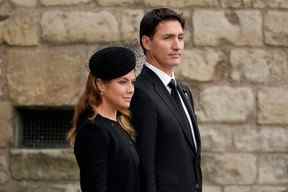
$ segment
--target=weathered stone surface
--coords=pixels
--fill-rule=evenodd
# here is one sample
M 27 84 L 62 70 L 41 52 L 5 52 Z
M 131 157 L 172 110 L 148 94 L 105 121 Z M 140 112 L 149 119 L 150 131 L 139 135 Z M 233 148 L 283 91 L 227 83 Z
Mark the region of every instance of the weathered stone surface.
M 83 3 L 87 3 L 92 1 L 90 0 L 40 0 L 40 3 L 45 6 L 50 6 L 65 5 L 73 5 Z
M 7 23 L 10 16 L 11 14 L 12 16 L 12 7 L 11 3 L 9 3 L 6 1 L 5 0 L 2 4 L 0 1 L 0 47 L 4 42 L 4 31 L 6 28 L 6 23 Z
M 6 91 L 7 84 L 6 80 L 5 65 L 4 61 L 5 59 L 5 54 L 6 56 L 4 49 L 0 48 L 0 99 L 1 99 L 7 95 L 7 89 Z M 0 27 L 0 32 L 1 30 L 1 25 Z M 1 36 L 1 33 L 0 35 Z M 1 37 L 0 38 L 1 40 Z
M 256 8 L 288 8 L 288 4 L 287 0 L 253 0 L 253 6 Z
M 269 152 L 288 152 L 288 129 L 279 127 L 279 128 L 266 127 L 260 129 L 261 147 L 262 151 Z
M 130 41 L 135 40 L 139 38 L 139 30 L 140 22 L 144 14 L 144 11 L 142 10 L 138 10 L 134 9 L 132 10 L 126 9 L 121 12 L 121 17 L 120 15 L 121 20 L 120 31 L 121 29 L 122 39 L 125 41 Z
M 287 128 L 275 127 L 274 128 L 270 127 L 263 127 L 258 129 L 250 127 L 244 127 L 246 128 L 238 129 L 233 129 L 233 142 L 235 146 L 236 150 L 240 151 L 253 152 L 259 151 L 264 152 L 287 152 L 288 150 L 288 139 L 287 141 L 288 134 L 288 130 Z
M 241 45 L 262 45 L 262 20 L 261 13 L 258 11 L 243 10 L 235 11 L 226 11 L 200 10 L 196 10 L 193 17 L 194 29 L 194 40 L 196 45 L 210 45 L 215 46 L 224 44 Z
M 99 5 L 104 6 L 110 6 L 121 5 L 125 4 L 123 5 L 129 5 L 134 4 L 138 1 L 136 0 L 95 0 L 97 1 Z
M 256 161 L 256 157 L 251 154 L 244 154 L 246 153 L 238 154 L 226 153 L 224 154 L 207 154 L 203 156 L 204 164 L 203 162 L 204 177 L 209 183 L 220 184 L 251 184 L 255 183 L 257 174 Z
M 13 104 L 18 105 L 48 105 L 46 106 L 69 105 L 74 104 L 81 92 L 85 73 L 84 74 L 85 68 L 84 64 L 87 63 L 87 57 L 85 47 L 80 46 L 76 48 L 62 47 L 55 47 L 52 49 L 41 48 L 37 49 L 9 49 L 7 55 L 8 59 L 7 75 L 10 97 Z
M 251 192 L 283 192 L 288 191 L 288 187 L 286 186 L 281 186 L 275 185 L 277 186 L 256 186 L 252 187 Z
M 254 94 L 250 88 L 234 88 L 226 86 L 216 86 L 207 88 L 200 93 L 199 101 L 200 109 L 198 117 L 199 117 L 200 121 L 208 122 L 242 122 L 246 121 L 251 113 L 255 107 L 254 100 Z
M 21 7 L 36 7 L 37 5 L 37 0 L 11 0 L 11 1 L 14 5 L 18 7 L 18 6 Z
M 37 13 L 20 12 L 16 14 L 5 20 L 5 23 L 3 27 L 4 27 L 2 32 L 3 34 L 3 41 L 10 45 L 25 46 L 29 46 L 38 45 L 39 41 L 37 19 L 38 18 Z
M 192 13 L 189 9 L 187 10 L 181 10 L 180 14 L 182 15 L 185 20 L 185 25 L 184 36 L 184 40 L 185 46 L 186 48 L 191 47 L 193 47 L 192 36 L 193 30 L 191 17 Z
M 96 13 L 92 12 L 72 12 L 52 11 L 48 11 L 43 14 L 41 21 L 42 31 L 42 35 L 44 39 L 50 42 L 57 43 L 70 43 L 81 42 L 85 43 L 102 42 L 108 42 L 120 40 L 120 35 L 118 23 L 115 17 L 110 12 L 106 11 L 101 11 Z
M 7 157 L 7 152 L 2 150 L 0 152 L 0 185 L 3 184 L 7 183 L 9 179 L 9 167 L 8 167 L 9 165 Z
M 16 179 L 46 180 L 54 181 L 63 180 L 79 180 L 79 169 L 75 159 L 72 151 L 68 150 L 34 150 L 15 149 L 11 151 L 11 172 L 12 176 Z
M 48 184 L 44 182 L 22 181 L 23 182 L 11 182 L 6 188 L 5 192 L 7 191 L 8 192 L 80 192 L 80 188 L 78 185 L 72 184 L 61 184 L 51 183 L 51 182 Z M 1 189 L 0 190 L 2 192 Z
M 252 1 L 254 0 L 221 0 L 221 3 L 222 7 L 227 8 L 245 8 L 252 7 Z
M 7 102 L 0 102 L 0 147 L 7 147 L 12 135 L 12 114 L 13 110 L 12 105 Z
M 1 22 L 0 20 L 0 45 L 4 42 L 3 38 L 3 34 L 4 30 L 5 22 Z
M 0 15 L 2 18 L 2 19 L 8 16 L 8 17 L 13 14 L 13 5 L 9 2 L 7 1 L 9 0 L 3 0 L 3 1 L 0 5 Z
M 245 186 L 228 186 L 224 188 L 224 192 L 252 192 L 254 191 L 251 191 L 251 187 Z
M 263 124 L 288 124 L 288 89 L 286 88 L 278 88 L 268 87 L 259 91 L 257 97 L 258 97 L 257 102 L 258 100 L 258 107 L 257 119 L 258 123 Z
M 232 149 L 232 126 L 222 125 L 204 125 L 200 124 L 199 126 L 201 130 L 202 149 L 203 151 L 216 152 L 221 152 L 228 151 Z
M 247 80 L 253 82 L 268 82 L 279 81 L 288 79 L 288 56 L 284 51 L 280 50 L 273 50 L 275 49 L 270 50 L 256 49 L 235 49 L 231 51 L 231 58 L 230 58 L 232 66 L 232 72 L 231 77 L 235 80 Z
M 287 26 L 288 20 L 288 14 L 287 12 L 279 11 L 267 11 L 269 12 L 265 14 L 264 19 L 264 30 L 265 42 L 270 45 L 279 45 L 288 46 L 288 24 Z
M 233 131 L 233 142 L 237 151 L 248 152 L 258 151 L 261 150 L 261 136 L 259 132 L 255 127 L 250 126 L 246 126 L 241 128 L 235 129 Z
M 225 63 L 225 56 L 223 52 L 212 49 L 203 49 L 205 50 L 197 49 L 194 49 L 190 50 L 186 50 L 184 53 L 184 59 L 182 64 L 177 67 L 176 72 L 178 75 L 188 79 L 200 81 L 209 81 L 213 80 L 215 73 L 217 65 Z
M 259 164 L 259 181 L 257 181 L 261 184 L 287 184 L 288 182 L 288 174 L 287 170 L 288 164 L 288 155 L 286 154 L 266 154 L 268 155 L 263 155 L 260 157 Z
M 218 186 L 212 186 L 204 185 L 203 188 L 203 192 L 222 192 L 221 188 Z
M 216 0 L 179 0 L 175 1 L 171 0 L 144 0 L 144 4 L 148 6 L 157 6 L 174 7 L 185 7 L 190 6 L 213 7 L 219 6 L 218 1 Z

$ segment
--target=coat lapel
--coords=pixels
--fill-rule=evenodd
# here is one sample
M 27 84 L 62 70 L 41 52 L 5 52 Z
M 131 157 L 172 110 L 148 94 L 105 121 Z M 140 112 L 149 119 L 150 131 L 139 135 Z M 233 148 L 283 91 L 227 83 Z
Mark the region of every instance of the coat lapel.
M 188 90 L 185 90 L 181 84 L 179 84 L 179 92 L 184 102 L 189 114 L 194 128 L 194 132 L 197 145 L 197 151 L 200 151 L 201 143 L 199 130 L 196 116 L 195 115 L 194 110 L 192 108 L 192 102 L 190 97 L 191 97 Z
M 192 136 L 190 129 L 189 131 L 190 127 L 188 121 L 185 116 L 177 107 L 175 102 L 168 91 L 159 78 L 155 73 L 145 66 L 143 68 L 144 75 L 146 73 L 147 76 L 154 86 L 154 90 L 159 96 L 166 104 L 170 111 L 173 113 L 176 120 L 179 124 L 181 128 L 181 129 L 184 133 L 185 137 L 188 142 L 194 153 L 196 152 L 193 145 Z

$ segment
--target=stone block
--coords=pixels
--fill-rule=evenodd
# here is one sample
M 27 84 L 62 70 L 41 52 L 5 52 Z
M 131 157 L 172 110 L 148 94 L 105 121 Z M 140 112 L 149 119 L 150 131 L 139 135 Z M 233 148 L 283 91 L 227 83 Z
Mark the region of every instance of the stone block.
M 263 185 L 265 186 L 256 186 L 252 187 L 251 192 L 284 192 L 288 190 L 288 187 L 286 186 L 278 186 L 280 185 L 273 186 L 269 186 Z
M 251 187 L 247 186 L 236 186 L 232 185 L 234 186 L 225 186 L 224 188 L 224 192 L 252 192 L 254 191 L 251 191 Z
M 271 49 L 273 50 L 253 49 L 235 49 L 231 51 L 230 59 L 232 66 L 232 72 L 231 77 L 235 80 L 247 80 L 251 82 L 275 82 L 288 79 L 288 57 L 286 53 L 282 50 L 277 50 Z
M 247 127 L 246 128 L 238 129 L 233 129 L 233 142 L 235 146 L 236 150 L 247 152 L 288 152 L 288 139 L 287 141 L 288 134 L 288 130 L 287 128 L 275 127 L 263 127 L 256 129 L 257 128 Z
M 261 150 L 265 152 L 288 152 L 288 129 L 283 127 L 264 127 L 260 129 L 261 146 Z
M 237 129 L 233 129 L 233 142 L 237 151 L 246 152 L 254 152 L 259 151 L 262 149 L 261 144 L 262 139 L 258 129 L 252 126 L 243 126 L 241 129 L 240 127 Z
M 0 46 L 4 41 L 4 39 L 3 34 L 4 30 L 5 22 L 0 22 Z
M 256 8 L 288 8 L 288 4 L 287 0 L 253 0 L 253 6 Z
M 0 186 L 5 184 L 9 181 L 10 177 L 9 172 L 9 168 L 8 155 L 6 151 L 7 150 L 0 150 Z
M 288 89 L 286 88 L 266 87 L 268 88 L 264 88 L 258 92 L 257 97 L 257 101 L 258 101 L 257 105 L 258 110 L 257 115 L 257 119 L 258 123 L 263 124 L 288 124 Z
M 7 185 L 6 186 L 4 191 L 3 192 L 47 192 L 81 192 L 80 190 L 80 186 L 75 184 L 57 182 L 53 181 L 54 182 L 36 181 L 13 181 L 15 182 L 11 182 Z M 0 187 L 0 191 L 2 192 L 1 189 Z
M 136 3 L 138 1 L 136 0 L 96 0 L 97 3 L 101 6 L 119 6 L 128 5 L 132 5 Z
M 20 180 L 23 179 L 27 180 L 44 181 L 48 180 L 51 181 L 60 181 L 58 180 L 74 181 L 79 179 L 79 169 L 75 159 L 72 151 L 68 150 L 53 149 L 49 150 L 39 150 L 17 149 L 13 149 L 10 156 L 11 162 L 11 173 L 14 179 Z
M 8 95 L 7 90 L 6 72 L 6 51 L 3 50 L 5 49 L 0 48 L 0 100 L 4 98 Z M 0 27 L 0 32 L 1 30 L 1 25 Z M 0 35 L 1 36 L 1 33 Z M 0 38 L 1 40 L 1 37 Z
M 12 133 L 12 127 L 13 109 L 10 103 L 6 102 L 0 102 L 0 147 L 7 147 L 10 141 L 11 141 Z
M 131 41 L 139 39 L 139 30 L 140 22 L 144 14 L 144 12 L 143 10 L 131 9 L 126 9 L 122 11 L 121 10 L 121 15 L 119 16 L 121 21 L 120 24 L 120 29 L 122 36 L 122 38 L 121 39 L 125 41 Z
M 205 185 L 203 187 L 203 192 L 222 192 L 221 188 L 219 186 L 215 186 Z
M 231 151 L 232 147 L 232 130 L 232 126 L 222 125 L 204 125 L 200 124 L 199 126 L 201 131 L 202 149 L 202 151 L 214 152 L 218 152 Z
M 288 13 L 283 11 L 268 11 L 264 16 L 264 30 L 265 42 L 270 45 L 283 46 L 288 46 L 288 24 L 287 26 L 288 18 Z
M 262 17 L 260 11 L 250 10 L 227 11 L 217 10 L 202 10 L 198 9 L 200 10 L 195 10 L 193 18 L 194 30 L 194 41 L 196 45 L 209 45 L 213 46 L 226 45 L 245 45 L 258 46 L 263 44 L 262 29 Z
M 221 4 L 223 8 L 248 8 L 252 7 L 252 4 L 253 0 L 221 0 Z
M 40 3 L 45 6 L 56 6 L 63 5 L 67 6 L 72 5 L 76 5 L 78 4 L 91 2 L 91 0 L 40 0 Z
M 118 23 L 114 15 L 107 11 L 104 10 L 96 13 L 92 12 L 76 11 L 72 12 L 54 11 L 49 11 L 45 12 L 42 16 L 41 22 L 42 32 L 42 37 L 47 41 L 53 43 L 84 43 L 107 42 L 120 41 L 120 33 Z
M 204 177 L 209 183 L 214 184 L 230 185 L 237 184 L 251 184 L 255 183 L 257 177 L 257 173 L 256 158 L 253 154 L 239 153 L 227 153 L 223 154 L 205 154 L 203 157 L 204 162 L 203 163 L 203 167 Z
M 255 109 L 254 99 L 255 101 L 254 95 L 251 89 L 243 87 L 238 87 L 234 88 L 226 86 L 215 86 L 213 87 L 209 87 L 201 91 L 199 98 L 199 103 L 200 109 L 198 117 L 199 117 L 200 121 L 205 122 L 245 122 Z
M 80 46 L 78 47 L 60 47 L 32 49 L 9 49 L 7 53 L 8 60 L 7 75 L 10 98 L 14 105 L 19 105 L 26 106 L 33 105 L 58 106 L 75 104 L 82 90 L 86 76 L 85 75 L 85 65 L 87 62 L 87 53 L 85 47 Z
M 37 20 L 38 16 L 35 12 L 20 11 L 15 14 L 5 21 L 4 27 L 2 33 L 3 37 L 3 41 L 9 45 L 22 46 L 34 46 L 39 44 L 39 40 Z
M 38 0 L 11 0 L 12 3 L 17 7 L 23 7 L 32 8 L 36 7 L 38 2 L 36 1 Z
M 144 4 L 147 6 L 158 7 L 158 6 L 171 7 L 186 7 L 190 6 L 203 7 L 215 7 L 219 6 L 219 4 L 217 0 L 179 0 L 175 1 L 171 0 L 144 0 Z
M 199 81 L 203 82 L 207 81 L 211 81 L 215 78 L 217 66 L 218 68 L 220 64 L 224 65 L 226 61 L 225 56 L 223 52 L 212 49 L 190 49 L 192 50 L 187 50 L 184 52 L 184 56 L 183 63 L 177 67 L 176 72 L 179 76 L 183 77 L 186 79 Z
M 287 169 L 288 165 L 288 155 L 286 154 L 264 154 L 266 155 L 261 155 L 259 162 L 259 173 L 258 182 L 261 184 L 275 184 L 273 185 L 287 184 L 288 182 L 288 173 Z

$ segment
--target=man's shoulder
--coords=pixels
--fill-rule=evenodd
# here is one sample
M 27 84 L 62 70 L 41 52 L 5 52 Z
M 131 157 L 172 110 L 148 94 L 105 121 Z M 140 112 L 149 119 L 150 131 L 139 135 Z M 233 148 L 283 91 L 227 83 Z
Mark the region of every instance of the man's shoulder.
M 152 84 L 150 78 L 150 77 L 143 73 L 141 73 L 137 76 L 135 86 L 136 88 L 140 88 L 152 86 Z
M 179 86 L 180 87 L 184 90 L 183 91 L 191 92 L 189 86 L 186 82 L 179 80 L 177 80 L 177 82 Z

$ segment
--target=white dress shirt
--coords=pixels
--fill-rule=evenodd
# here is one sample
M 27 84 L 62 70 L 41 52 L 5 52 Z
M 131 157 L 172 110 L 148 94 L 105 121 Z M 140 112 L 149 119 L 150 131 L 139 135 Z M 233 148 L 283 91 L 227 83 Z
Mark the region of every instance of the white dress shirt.
M 171 94 L 171 89 L 168 85 L 173 78 L 177 84 L 177 80 L 176 82 L 174 74 L 173 72 L 172 77 L 167 74 L 156 67 L 146 62 L 145 65 L 147 67 L 153 71 L 160 79 L 165 86 L 169 93 Z M 184 103 L 182 98 L 179 94 L 179 92 L 178 91 L 178 95 L 181 101 L 182 106 L 186 115 L 186 117 L 188 120 L 192 134 L 194 144 L 196 149 L 197 149 L 197 143 L 195 137 L 195 135 L 192 122 L 186 106 Z

